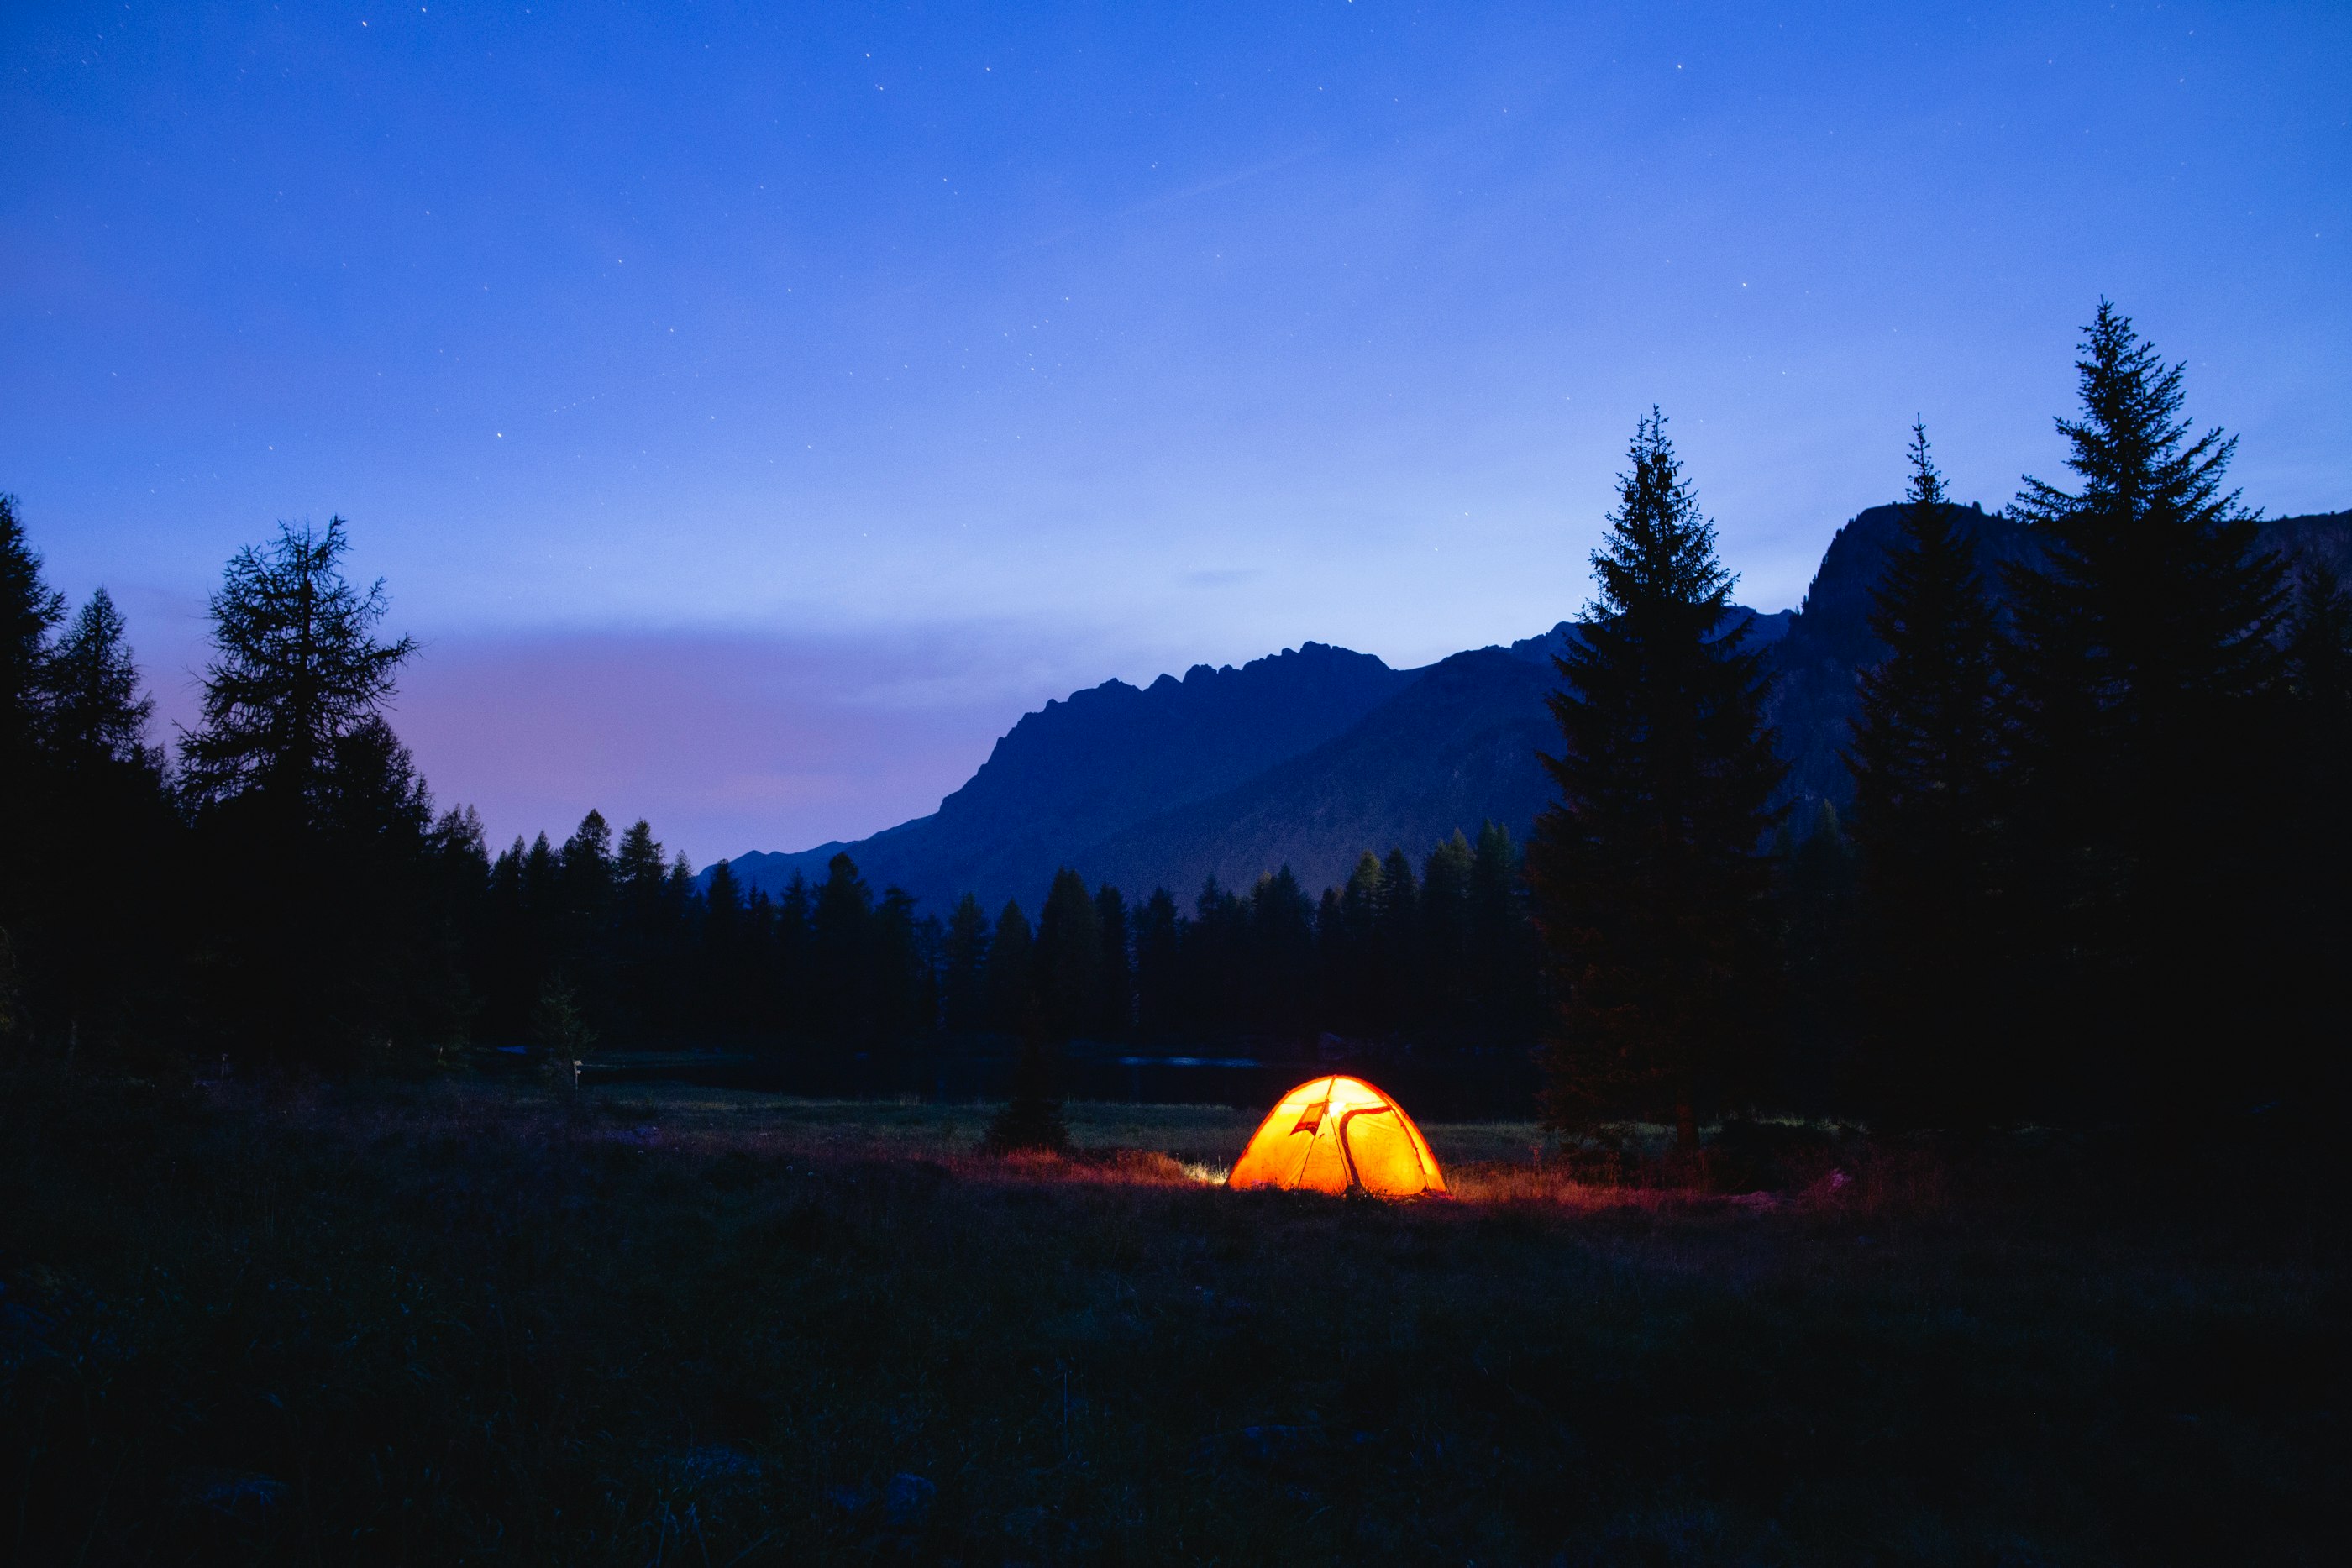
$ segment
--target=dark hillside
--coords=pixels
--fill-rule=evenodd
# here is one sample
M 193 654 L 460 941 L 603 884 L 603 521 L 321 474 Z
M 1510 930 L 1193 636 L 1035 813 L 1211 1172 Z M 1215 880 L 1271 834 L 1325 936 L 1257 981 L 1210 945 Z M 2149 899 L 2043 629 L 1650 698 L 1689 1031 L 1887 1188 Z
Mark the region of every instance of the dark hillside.
M 1536 751 L 1553 742 L 1543 698 L 1556 679 L 1549 667 L 1499 648 L 1461 653 L 1430 668 L 1419 680 L 1339 737 L 1223 795 L 1138 824 L 1087 852 L 1077 863 L 1089 878 L 1135 889 L 1164 884 L 1189 895 L 1213 873 L 1223 884 L 1246 890 L 1259 873 L 1288 864 L 1310 891 L 1340 883 L 1361 850 L 1404 846 L 1416 855 L 1459 827 L 1472 835 L 1490 817 L 1523 839 L 1546 794 Z
M 831 855 L 846 847 L 873 885 L 899 884 L 940 909 L 969 890 L 992 906 L 1009 896 L 1035 900 L 1056 866 L 1136 822 L 1222 793 L 1336 736 L 1415 678 L 1372 656 L 1312 642 L 1237 668 L 1195 665 L 1181 681 L 1166 674 L 1144 689 L 1114 679 L 1021 718 L 969 782 L 943 800 L 939 811 L 852 845 L 829 844 L 796 854 L 752 854 L 730 863 L 740 881 L 774 893 L 798 870 L 815 879 Z

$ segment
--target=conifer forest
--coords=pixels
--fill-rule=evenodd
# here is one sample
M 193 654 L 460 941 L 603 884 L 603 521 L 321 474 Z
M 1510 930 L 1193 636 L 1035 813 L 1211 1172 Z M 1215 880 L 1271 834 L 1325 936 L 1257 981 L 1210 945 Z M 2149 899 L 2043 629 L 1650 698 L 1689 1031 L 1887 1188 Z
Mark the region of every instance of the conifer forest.
M 1730 579 L 1661 416 L 1641 422 L 1594 565 L 1598 591 L 1557 670 L 1555 800 L 1526 845 L 1489 821 L 1432 845 L 1369 845 L 1343 886 L 1311 889 L 1281 866 L 1245 887 L 1093 889 L 1066 869 L 1024 904 L 925 909 L 899 889 L 871 887 L 847 854 L 773 898 L 666 852 L 652 823 L 605 819 L 492 847 L 468 808 L 437 803 L 386 716 L 415 644 L 385 630 L 386 586 L 348 580 L 346 526 L 287 527 L 231 559 L 214 595 L 200 723 L 160 745 L 121 618 L 102 590 L 77 607 L 46 587 L 30 519 L 0 511 L 0 737 L 13 836 L 0 902 L 0 1017 L 16 1049 L 60 1057 L 178 1055 L 331 1074 L 425 1068 L 480 1047 L 564 1062 L 604 1050 L 730 1049 L 813 1057 L 1007 1052 L 1023 1041 L 1233 1046 L 1310 1055 L 1318 1040 L 1443 1061 L 1500 1052 L 1540 1061 L 1543 1118 L 1564 1132 L 1639 1118 L 1695 1129 L 1730 1112 L 1837 1113 L 1891 1127 L 2139 1122 L 2320 1100 L 2338 1091 L 2352 1024 L 2339 964 L 2352 936 L 2352 601 L 2324 562 L 2266 553 L 2227 475 L 2234 441 L 2185 419 L 2183 375 L 2105 304 L 2084 339 L 2067 476 L 2027 481 L 2014 506 L 2041 549 L 2031 564 L 1980 562 L 1966 511 L 1948 503 L 1925 427 L 1913 430 L 1901 541 L 1886 559 L 1872 625 L 1890 653 L 1861 674 L 1850 811 L 1786 796 L 1763 713 L 1770 675 L 1729 610 Z

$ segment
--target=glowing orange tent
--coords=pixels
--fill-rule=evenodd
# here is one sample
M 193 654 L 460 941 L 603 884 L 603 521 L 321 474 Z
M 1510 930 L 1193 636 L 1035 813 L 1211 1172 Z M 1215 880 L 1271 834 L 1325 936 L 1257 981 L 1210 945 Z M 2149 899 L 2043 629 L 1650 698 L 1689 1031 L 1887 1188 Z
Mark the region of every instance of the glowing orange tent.
M 1332 1076 L 1314 1080 L 1291 1090 L 1265 1118 L 1227 1177 L 1228 1187 L 1303 1189 L 1339 1194 L 1360 1190 L 1388 1198 L 1445 1191 L 1441 1169 L 1422 1133 L 1400 1105 L 1376 1087 L 1351 1076 Z

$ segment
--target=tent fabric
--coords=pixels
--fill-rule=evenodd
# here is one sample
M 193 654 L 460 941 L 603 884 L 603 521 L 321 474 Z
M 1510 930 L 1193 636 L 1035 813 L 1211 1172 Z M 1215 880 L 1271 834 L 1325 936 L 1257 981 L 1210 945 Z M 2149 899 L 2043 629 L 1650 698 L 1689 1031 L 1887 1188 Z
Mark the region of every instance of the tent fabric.
M 1363 1080 L 1341 1075 L 1316 1079 L 1289 1091 L 1263 1121 L 1227 1177 L 1228 1187 L 1302 1189 L 1340 1194 L 1359 1190 L 1389 1198 L 1445 1192 L 1439 1165 L 1417 1125 L 1393 1099 Z

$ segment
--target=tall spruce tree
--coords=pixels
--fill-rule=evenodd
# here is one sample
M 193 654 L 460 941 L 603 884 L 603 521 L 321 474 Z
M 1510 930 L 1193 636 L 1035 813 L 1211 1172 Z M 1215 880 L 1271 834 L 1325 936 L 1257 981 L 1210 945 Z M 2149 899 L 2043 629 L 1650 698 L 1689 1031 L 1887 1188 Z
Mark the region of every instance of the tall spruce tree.
M 873 894 L 849 855 L 837 853 L 828 861 L 827 878 L 815 894 L 811 921 L 814 982 L 813 998 L 818 1033 L 835 1043 L 855 1043 L 873 1039 L 878 1016 L 873 1003 L 881 979 L 876 939 Z
M 1534 932 L 1526 919 L 1522 852 L 1505 826 L 1489 821 L 1483 822 L 1474 847 L 1471 876 L 1470 1005 L 1475 1043 L 1483 1047 L 1530 1040 L 1538 1030 L 1542 1011 L 1538 991 L 1541 967 Z
M 1054 875 L 1038 925 L 1033 958 L 1033 981 L 1045 1040 L 1057 1046 L 1089 1028 L 1100 1013 L 1101 936 L 1098 911 L 1080 875 L 1065 866 Z
M 1028 1030 L 1034 1008 L 1034 936 L 1027 918 L 1016 902 L 1008 900 L 994 926 L 988 949 L 984 977 L 987 1028 L 995 1032 L 1016 1035 Z
M 37 841 L 26 827 L 41 819 L 44 777 L 39 745 L 45 676 L 50 633 L 64 615 L 64 599 L 44 580 L 41 558 L 30 546 L 11 495 L 0 494 L 0 818 L 16 826 L 0 839 L 0 941 L 5 942 L 18 986 L 36 963 L 25 941 L 26 923 L 35 916 L 41 877 L 31 852 Z
M 1381 1032 L 1406 1031 L 1420 1021 L 1423 938 L 1420 888 L 1410 859 L 1400 846 L 1393 846 L 1381 860 L 1380 883 L 1373 912 L 1373 939 L 1370 998 L 1384 1020 Z
M 918 920 L 914 897 L 899 887 L 887 886 L 874 908 L 870 925 L 867 1037 L 882 1046 L 901 1047 L 928 1035 L 936 1027 L 938 1013 L 935 958 L 937 922 Z
M 1096 902 L 1100 939 L 1100 980 L 1095 1031 L 1105 1040 L 1125 1040 L 1131 1030 L 1134 1008 L 1134 981 L 1129 912 L 1124 897 L 1116 886 L 1105 885 L 1097 889 Z
M 171 946 L 153 901 L 123 896 L 124 888 L 172 873 L 177 828 L 165 792 L 163 752 L 145 738 L 153 706 L 142 692 L 122 618 L 103 588 L 94 592 L 48 653 L 41 672 L 37 737 L 43 755 L 37 782 L 44 794 L 36 876 L 41 893 L 33 949 L 43 959 L 36 999 L 62 1031 L 69 1053 L 90 1037 L 121 1039 L 134 1010 L 156 998 Z
M 638 1044 L 663 1034 L 675 1023 L 678 936 L 664 905 L 665 852 L 646 820 L 639 819 L 622 833 L 611 865 L 614 904 L 613 996 L 615 1035 Z
M 1561 756 L 1542 759 L 1560 800 L 1539 816 L 1528 862 L 1538 922 L 1558 974 L 1561 1002 L 1547 1053 L 1546 1120 L 1564 1130 L 1629 1116 L 1671 1119 L 1681 1151 L 1696 1151 L 1700 1114 L 1738 1084 L 1739 1043 L 1756 1037 L 1759 1007 L 1774 969 L 1766 904 L 1771 875 L 1759 847 L 1777 817 L 1768 802 L 1783 772 L 1761 715 L 1769 677 L 1727 597 L 1735 580 L 1717 559 L 1714 540 L 1655 410 L 1638 424 L 1607 539 L 1591 559 L 1599 591 L 1578 642 L 1554 662 L 1564 685 L 1549 701 L 1564 742 Z
M 41 682 L 46 695 L 38 730 L 54 764 L 68 774 L 87 780 L 122 769 L 160 784 L 163 765 L 163 753 L 146 739 L 154 703 L 143 694 L 123 621 L 106 591 L 100 587 L 79 611 L 47 661 Z
M 1252 1026 L 1257 1030 L 1292 1040 L 1311 1039 L 1316 1030 L 1318 1009 L 1314 920 L 1315 909 L 1286 863 L 1276 872 L 1261 875 L 1255 886 L 1248 905 L 1251 975 L 1247 988 Z
M 1422 877 L 1422 949 L 1419 958 L 1422 1037 L 1444 1045 L 1465 1044 L 1471 1032 L 1470 900 L 1475 855 L 1466 835 L 1458 830 L 1433 848 L 1424 861 Z
M 65 601 L 44 580 L 41 557 L 32 549 L 16 511 L 15 497 L 0 493 L 0 777 L 20 777 L 27 768 L 39 725 L 43 683 L 50 633 L 65 616 Z
M 1995 1026 L 2002 973 L 1998 825 L 2002 742 L 1996 612 L 1978 564 L 1970 511 L 1949 504 L 1921 422 L 1914 421 L 1910 479 L 1899 528 L 1876 590 L 1870 624 L 1888 653 L 1859 676 L 1859 708 L 1846 760 L 1856 788 L 1852 835 L 1862 857 L 1862 1091 L 1877 1116 L 1898 1124 L 1979 1121 L 2016 1108 L 2014 1064 L 2000 1060 L 2009 1032 Z
M 1380 856 L 1369 850 L 1360 852 L 1338 899 L 1338 916 L 1326 964 L 1333 1027 L 1344 1034 L 1360 1036 L 1383 1032 L 1389 1026 L 1387 991 L 1380 964 L 1378 944 L 1379 917 L 1383 903 L 1383 869 Z
M 616 952 L 614 946 L 618 892 L 610 824 L 598 810 L 591 809 L 558 852 L 560 884 L 557 942 L 566 956 L 565 970 L 579 1008 L 601 1038 L 611 1038 L 615 1009 Z
M 982 1030 L 987 1014 L 984 985 L 989 938 L 989 923 L 974 894 L 966 893 L 952 910 L 945 936 L 942 984 L 943 995 L 943 1027 L 950 1036 L 964 1037 Z
M 1139 908 L 1133 940 L 1137 1030 L 1144 1040 L 1164 1040 L 1178 1031 L 1182 1019 L 1182 955 L 1184 921 L 1169 889 L 1158 886 Z
M 2039 547 L 2039 559 L 2010 571 L 2018 814 L 2033 889 L 2041 1057 L 2060 1072 L 2053 1090 L 2072 1105 L 2162 1120 L 2253 1088 L 2245 1074 L 2263 1071 L 2254 1053 L 2224 1046 L 2272 1038 L 2273 932 L 2266 902 L 2283 845 L 2273 835 L 2278 745 L 2271 692 L 2279 679 L 2284 564 L 2260 549 L 2254 519 L 2223 485 L 2236 442 L 2215 428 L 2198 435 L 2182 413 L 2184 365 L 2167 365 L 2111 302 L 2102 300 L 2077 363 L 2082 417 L 2057 421 L 2078 489 L 2028 478 L 2012 508 Z
M 702 946 L 698 998 L 707 1029 L 720 1039 L 740 1044 L 750 1024 L 749 961 L 755 946 L 754 930 L 740 883 L 727 860 L 721 859 L 712 866 L 703 891 Z

